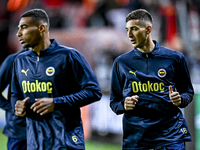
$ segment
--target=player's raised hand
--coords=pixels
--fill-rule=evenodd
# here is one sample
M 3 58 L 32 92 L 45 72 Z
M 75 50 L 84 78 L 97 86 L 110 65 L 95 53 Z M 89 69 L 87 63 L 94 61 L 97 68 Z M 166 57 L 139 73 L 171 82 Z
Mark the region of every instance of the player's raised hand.
M 177 106 L 179 106 L 181 103 L 181 95 L 180 97 L 179 92 L 175 92 L 172 90 L 172 86 L 170 84 L 169 89 L 169 97 L 173 104 Z
M 125 98 L 124 105 L 125 110 L 129 111 L 127 110 L 133 110 L 138 101 L 139 96 L 137 95 L 133 95 L 135 96 L 127 97 Z
M 23 100 L 18 100 L 15 105 L 15 115 L 22 117 L 24 117 L 26 114 L 26 107 L 27 103 L 30 99 L 31 98 L 27 97 Z
M 53 111 L 54 111 L 54 108 L 55 106 L 53 98 L 38 98 L 40 99 L 35 99 L 36 101 L 31 107 L 31 109 L 35 112 L 41 114 L 39 115 L 44 115 Z

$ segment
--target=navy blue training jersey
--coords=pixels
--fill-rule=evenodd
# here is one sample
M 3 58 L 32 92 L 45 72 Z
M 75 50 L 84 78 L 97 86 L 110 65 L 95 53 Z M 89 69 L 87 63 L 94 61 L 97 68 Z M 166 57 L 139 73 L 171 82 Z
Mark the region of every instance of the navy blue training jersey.
M 173 91 L 178 91 L 181 96 L 181 105 L 178 107 L 185 107 L 192 101 L 194 93 L 190 78 L 186 61 L 183 54 L 160 46 L 155 40 L 155 49 L 149 53 L 143 53 L 136 49 L 136 48 L 129 52 L 120 56 L 114 61 L 112 75 L 110 105 L 111 109 L 117 114 L 124 114 L 123 119 L 123 149 L 146 149 L 157 148 L 180 141 L 190 141 L 191 137 L 184 117 L 179 108 L 173 104 L 169 98 L 169 91 L 168 87 L 171 85 L 173 87 Z M 139 95 L 138 103 L 132 111 L 125 111 L 124 106 L 124 101 L 127 96 Z
M 11 88 L 10 87 L 12 75 L 13 64 L 15 57 L 19 54 L 24 52 L 28 50 L 29 49 L 26 49 L 19 52 L 9 55 L 4 61 L 1 65 L 0 70 L 0 92 L 2 93 L 4 89 L 8 86 L 9 86 L 8 91 L 8 97 L 7 101 L 0 93 L 0 108 L 4 110 L 5 110 L 5 114 L 6 124 L 3 130 L 4 135 L 5 135 L 10 138 L 22 139 L 26 139 L 26 122 L 25 118 L 19 117 L 14 114 L 12 110 L 10 99 L 11 91 L 10 93 Z
M 31 97 L 28 102 L 26 111 L 27 113 L 26 117 L 27 125 L 27 149 L 34 150 L 67 149 L 84 149 L 84 138 L 80 113 L 80 107 L 84 106 L 93 102 L 98 101 L 101 97 L 101 90 L 96 78 L 91 68 L 81 54 L 75 49 L 59 45 L 55 40 L 51 40 L 52 44 L 46 49 L 40 51 L 40 57 L 33 51 L 28 51 L 18 56 L 15 60 L 12 81 L 13 86 L 11 88 L 12 95 L 11 96 L 12 105 L 14 106 L 17 100 L 21 100 L 27 97 Z M 30 109 L 30 106 L 34 103 L 36 98 L 43 98 L 45 97 L 54 98 L 55 107 L 54 111 L 43 116 L 41 116 Z

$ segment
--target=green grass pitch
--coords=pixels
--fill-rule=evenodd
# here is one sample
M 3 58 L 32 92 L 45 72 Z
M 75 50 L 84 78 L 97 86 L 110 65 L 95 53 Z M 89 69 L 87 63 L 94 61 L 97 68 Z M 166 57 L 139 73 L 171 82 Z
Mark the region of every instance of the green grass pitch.
M 105 143 L 101 143 L 96 141 L 88 140 L 87 142 L 86 140 L 85 146 L 85 150 L 119 150 L 123 149 L 121 147 L 121 145 L 117 145 Z M 2 130 L 0 130 L 0 150 L 7 150 L 7 137 L 2 134 Z

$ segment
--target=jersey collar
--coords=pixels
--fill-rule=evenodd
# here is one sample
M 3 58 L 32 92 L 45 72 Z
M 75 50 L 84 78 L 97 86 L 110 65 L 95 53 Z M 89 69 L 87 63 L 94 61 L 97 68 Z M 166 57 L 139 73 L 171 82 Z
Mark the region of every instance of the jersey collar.
M 58 45 L 57 41 L 54 39 L 50 39 L 51 45 L 46 49 L 40 51 L 40 56 L 45 56 L 51 53 L 52 53 L 52 52 Z M 32 50 L 30 53 L 31 56 L 39 56 Z
M 160 46 L 157 41 L 153 40 L 153 41 L 155 45 L 155 47 L 151 52 L 147 53 L 144 53 L 140 51 L 136 48 L 133 49 L 134 53 L 139 57 L 146 57 L 147 54 L 148 54 L 148 57 L 152 57 L 157 54 L 160 50 L 159 46 L 160 48 Z

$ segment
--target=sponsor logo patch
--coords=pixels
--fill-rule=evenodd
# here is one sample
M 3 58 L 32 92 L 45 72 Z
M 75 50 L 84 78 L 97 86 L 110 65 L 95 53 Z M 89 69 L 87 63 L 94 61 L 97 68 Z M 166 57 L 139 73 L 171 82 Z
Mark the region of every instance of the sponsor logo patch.
M 34 81 L 36 82 L 32 82 L 24 80 L 23 79 L 22 84 L 23 93 L 27 93 L 28 91 L 28 93 L 33 92 L 43 92 L 52 93 L 53 88 L 53 84 L 50 82 L 40 82 L 37 80 Z

